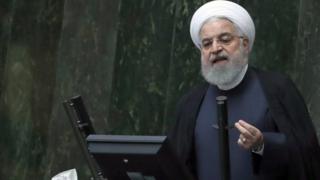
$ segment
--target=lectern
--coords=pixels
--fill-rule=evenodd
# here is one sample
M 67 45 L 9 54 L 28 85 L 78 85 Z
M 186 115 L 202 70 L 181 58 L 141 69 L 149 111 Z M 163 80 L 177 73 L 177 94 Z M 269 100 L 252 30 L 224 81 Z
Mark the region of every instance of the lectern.
M 107 178 L 107 180 L 189 180 L 193 180 L 189 172 L 186 168 L 184 164 L 180 163 L 176 155 L 172 149 L 169 140 L 164 136 L 143 136 L 109 135 L 97 135 L 94 130 L 84 104 L 82 100 L 81 96 L 76 96 L 62 102 L 66 111 L 82 151 L 86 159 L 92 173 L 94 180 L 101 180 Z
M 181 180 L 192 180 L 192 177 L 184 165 L 180 163 L 171 148 L 170 143 L 165 136 L 136 136 L 114 135 L 89 135 L 87 138 L 87 142 L 89 151 L 96 160 L 104 175 L 109 180 Z

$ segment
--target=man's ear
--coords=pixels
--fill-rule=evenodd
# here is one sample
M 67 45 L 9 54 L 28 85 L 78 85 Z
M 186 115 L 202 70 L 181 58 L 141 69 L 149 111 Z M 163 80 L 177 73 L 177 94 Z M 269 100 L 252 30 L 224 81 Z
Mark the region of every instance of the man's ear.
M 249 39 L 246 37 L 244 37 L 242 43 L 245 50 L 249 53 Z

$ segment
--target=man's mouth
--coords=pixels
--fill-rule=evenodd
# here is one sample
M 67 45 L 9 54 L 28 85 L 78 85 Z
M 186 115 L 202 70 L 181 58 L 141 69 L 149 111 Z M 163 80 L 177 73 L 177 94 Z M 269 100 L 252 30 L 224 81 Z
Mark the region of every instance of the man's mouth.
M 228 59 L 228 57 L 226 56 L 217 56 L 217 58 L 216 56 L 212 62 L 213 64 L 217 63 L 221 61 L 227 61 Z

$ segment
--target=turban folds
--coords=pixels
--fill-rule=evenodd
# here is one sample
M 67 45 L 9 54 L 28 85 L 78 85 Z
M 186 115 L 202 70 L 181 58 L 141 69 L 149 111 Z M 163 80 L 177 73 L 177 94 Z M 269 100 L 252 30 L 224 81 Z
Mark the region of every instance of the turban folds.
M 200 35 L 200 31 L 204 23 L 207 20 L 212 17 L 220 17 L 225 18 L 237 25 L 244 34 L 244 35 L 248 37 L 249 41 L 249 48 L 251 52 L 255 36 L 255 27 L 252 19 L 247 11 L 241 6 L 237 4 L 230 1 L 222 0 L 215 0 L 217 1 L 212 1 L 205 4 L 200 7 L 194 14 L 191 20 L 190 27 L 190 33 L 193 43 L 200 49 L 201 42 Z

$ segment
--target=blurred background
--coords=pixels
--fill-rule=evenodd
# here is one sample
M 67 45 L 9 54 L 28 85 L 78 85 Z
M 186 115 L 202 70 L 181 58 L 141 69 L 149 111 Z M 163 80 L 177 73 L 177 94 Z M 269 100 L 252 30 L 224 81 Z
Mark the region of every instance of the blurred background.
M 193 45 L 189 36 L 189 23 L 193 12 L 206 0 L 32 0 L 0 0 L 0 175 L 0 179 L 25 180 L 49 179 L 54 175 L 67 169 L 76 168 L 80 179 L 89 179 L 90 174 L 62 105 L 62 101 L 75 95 L 82 95 L 88 111 L 91 116 L 94 128 L 100 133 L 117 134 L 156 135 L 164 135 L 174 120 L 175 105 L 180 97 L 192 86 L 203 81 L 200 75 L 200 53 Z M 320 130 L 320 52 L 320 0 L 239 0 L 234 1 L 244 6 L 253 17 L 256 27 L 256 40 L 250 59 L 252 65 L 265 69 L 286 73 L 295 81 L 306 101 L 319 136 Z

